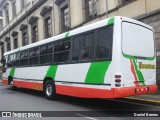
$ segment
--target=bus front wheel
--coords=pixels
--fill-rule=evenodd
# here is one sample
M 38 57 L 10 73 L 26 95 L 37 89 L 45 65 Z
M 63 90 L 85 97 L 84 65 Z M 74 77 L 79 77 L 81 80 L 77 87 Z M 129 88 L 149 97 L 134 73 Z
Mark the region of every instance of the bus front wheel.
M 50 100 L 55 100 L 56 98 L 56 92 L 55 83 L 51 80 L 49 80 L 45 82 L 44 87 L 44 93 L 46 98 Z
M 13 80 L 10 76 L 8 80 L 9 84 L 9 89 L 13 90 L 17 90 L 15 89 L 18 87 L 14 86 Z

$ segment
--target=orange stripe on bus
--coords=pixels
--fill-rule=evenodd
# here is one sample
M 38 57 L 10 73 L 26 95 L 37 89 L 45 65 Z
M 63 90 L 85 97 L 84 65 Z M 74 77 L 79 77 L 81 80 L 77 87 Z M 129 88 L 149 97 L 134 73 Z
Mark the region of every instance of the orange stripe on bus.
M 131 59 L 130 60 L 131 66 L 131 70 L 135 80 L 135 82 L 134 82 L 136 87 L 140 86 L 138 84 L 138 79 L 136 75 L 136 73 L 134 69 L 134 66 Z
M 32 82 L 24 81 L 18 81 L 14 80 L 14 82 L 13 80 L 14 86 L 19 87 L 31 89 L 36 90 L 43 91 L 43 83 Z
M 56 93 L 66 95 L 78 97 L 87 98 L 107 98 L 107 96 L 110 97 L 114 96 L 113 95 L 113 91 L 111 90 L 97 89 L 91 88 L 77 87 L 60 85 L 56 85 Z
M 141 94 L 152 93 L 157 91 L 158 90 L 158 86 L 157 85 L 143 86 L 134 87 L 122 88 L 112 88 L 109 90 L 103 89 L 91 88 L 87 88 L 75 86 L 74 86 L 56 85 L 56 93 L 59 94 L 71 96 L 85 98 L 120 98 L 124 97 L 140 95 Z M 24 81 L 19 81 L 14 80 L 14 85 L 18 87 L 26 88 L 30 89 L 43 91 L 43 83 L 32 82 Z M 3 84 L 8 84 L 8 81 L 6 80 L 2 80 Z M 135 92 L 135 88 L 136 89 L 140 90 L 137 92 Z M 149 91 L 146 90 L 146 88 L 149 88 Z

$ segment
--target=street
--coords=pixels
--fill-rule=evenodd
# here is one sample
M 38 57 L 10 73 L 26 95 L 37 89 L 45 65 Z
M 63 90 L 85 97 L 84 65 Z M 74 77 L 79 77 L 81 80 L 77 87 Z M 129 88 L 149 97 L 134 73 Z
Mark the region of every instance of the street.
M 0 111 L 75 111 L 75 115 L 76 119 L 81 120 L 96 120 L 107 119 L 104 117 L 108 115 L 107 111 L 143 111 L 141 112 L 148 111 L 160 111 L 160 107 L 156 106 L 146 105 L 134 103 L 124 102 L 116 100 L 112 100 L 92 99 L 84 99 L 71 97 L 63 96 L 59 96 L 57 100 L 56 101 L 52 101 L 45 99 L 42 92 L 40 92 L 24 89 L 19 89 L 14 91 L 10 90 L 7 86 L 5 86 L 0 83 Z M 85 114 L 85 111 L 96 111 L 105 116 L 103 117 L 96 116 L 90 117 Z M 123 118 L 119 117 L 111 117 L 109 118 L 113 120 L 120 119 L 127 119 L 127 117 Z M 142 117 L 142 119 L 147 119 L 147 117 Z M 140 117 L 135 118 L 133 119 L 139 119 Z M 55 119 L 62 119 L 59 117 Z M 157 118 L 153 118 L 157 120 L 159 119 Z M 71 119 L 67 117 L 68 120 Z M 48 118 L 46 119 L 50 119 L 52 118 Z M 66 120 L 66 117 L 62 117 L 65 118 Z M 124 113 L 127 114 L 127 112 Z M 79 112 L 82 111 L 84 112 Z

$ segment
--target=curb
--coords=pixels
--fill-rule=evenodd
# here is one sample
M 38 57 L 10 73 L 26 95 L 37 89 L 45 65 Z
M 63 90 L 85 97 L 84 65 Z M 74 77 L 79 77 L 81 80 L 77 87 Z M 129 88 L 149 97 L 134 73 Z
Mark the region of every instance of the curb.
M 151 100 L 138 98 L 126 97 L 121 99 L 119 99 L 123 101 L 134 102 L 145 104 L 149 105 L 160 106 L 160 101 L 156 100 Z

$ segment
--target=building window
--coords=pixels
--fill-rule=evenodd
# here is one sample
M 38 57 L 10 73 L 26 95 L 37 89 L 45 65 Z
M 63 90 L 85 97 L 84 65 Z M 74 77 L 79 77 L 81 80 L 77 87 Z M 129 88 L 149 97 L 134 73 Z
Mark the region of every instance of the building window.
M 21 9 L 22 9 L 26 6 L 27 2 L 27 0 L 20 0 L 21 2 Z
M 0 32 L 3 28 L 3 19 L 2 10 L 0 10 Z
M 24 29 L 24 31 L 22 31 L 22 44 L 23 46 L 28 45 L 28 42 L 27 33 Z
M 70 27 L 69 19 L 70 21 L 69 14 L 69 9 L 67 4 L 65 7 L 61 8 L 60 12 L 61 10 L 61 25 L 62 29 L 61 27 L 62 31 L 63 32 L 68 31 Z
M 133 0 L 118 0 L 118 4 L 120 5 L 128 3 L 132 1 L 135 1 Z
M 48 38 L 52 36 L 51 22 L 51 18 L 49 17 L 48 17 L 44 19 L 45 29 L 45 38 Z
M 61 31 L 64 32 L 68 31 L 70 28 L 70 20 L 69 5 L 69 0 L 55 0 L 55 4 L 59 7 L 60 14 L 61 26 Z
M 8 10 L 5 11 L 6 17 L 6 24 L 10 23 L 9 22 L 9 15 Z
M 39 41 L 38 40 L 38 29 L 37 25 L 33 26 L 32 27 L 32 43 Z
M 14 49 L 18 48 L 18 40 L 16 36 L 14 39 L 13 37 L 14 45 Z
M 28 45 L 29 41 L 28 40 L 28 34 L 27 25 L 22 24 L 20 27 L 20 29 L 19 29 L 22 33 L 22 46 Z
M 6 43 L 7 43 L 7 51 L 10 51 L 11 50 L 11 46 L 10 41 L 9 39 Z
M 16 4 L 15 0 L 12 4 L 12 7 L 13 19 L 16 15 Z
M 11 49 L 10 37 L 6 37 L 5 39 L 7 51 L 10 51 Z
M 2 45 L 1 48 L 1 58 L 4 54 L 4 45 Z
M 2 42 L 0 42 L 1 50 L 1 59 L 3 57 L 4 53 L 4 43 Z
M 98 14 L 97 13 L 97 1 L 99 0 L 84 0 L 84 5 L 83 10 L 85 14 L 85 18 L 86 20 L 90 20 L 96 18 Z
M 18 32 L 14 31 L 13 31 L 11 35 L 13 38 L 13 46 L 14 44 L 13 48 L 15 49 L 18 48 Z
M 51 17 L 52 19 L 51 14 L 52 7 L 50 6 L 44 6 L 40 14 L 43 18 L 44 20 L 44 37 L 47 38 L 51 37 L 52 35 L 52 21 Z
M 29 23 L 31 26 L 31 33 L 32 39 L 32 43 L 34 43 L 38 41 L 38 17 L 32 16 L 29 21 Z

